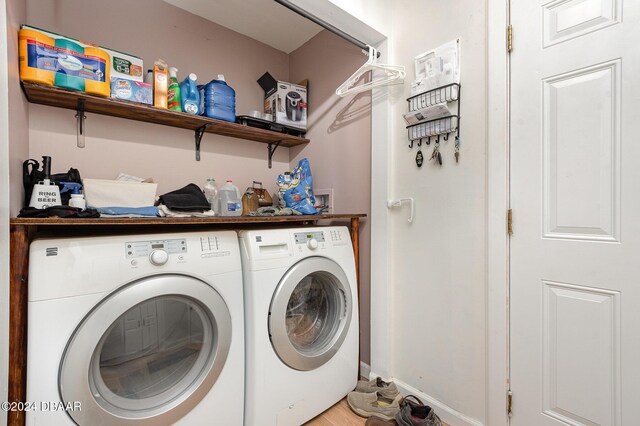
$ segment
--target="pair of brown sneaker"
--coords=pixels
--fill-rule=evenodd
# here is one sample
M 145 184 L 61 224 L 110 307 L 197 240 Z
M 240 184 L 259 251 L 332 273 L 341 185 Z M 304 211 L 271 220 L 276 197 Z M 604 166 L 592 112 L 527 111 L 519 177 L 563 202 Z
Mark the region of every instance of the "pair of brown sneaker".
M 424 404 L 420 399 L 413 395 L 405 396 L 400 403 L 401 407 L 395 418 L 397 425 L 402 426 L 442 426 L 441 420 L 435 413 L 432 408 Z

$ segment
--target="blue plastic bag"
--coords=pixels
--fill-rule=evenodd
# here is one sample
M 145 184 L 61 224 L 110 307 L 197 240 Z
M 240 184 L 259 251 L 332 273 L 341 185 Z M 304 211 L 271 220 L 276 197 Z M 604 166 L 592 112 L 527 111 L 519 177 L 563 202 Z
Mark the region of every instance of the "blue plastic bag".
M 313 215 L 318 213 L 315 207 L 315 198 L 313 194 L 313 187 L 311 170 L 308 159 L 304 158 L 299 161 L 298 165 L 294 168 L 293 172 L 278 176 L 277 182 L 279 189 L 279 198 L 285 202 L 285 206 L 306 215 Z

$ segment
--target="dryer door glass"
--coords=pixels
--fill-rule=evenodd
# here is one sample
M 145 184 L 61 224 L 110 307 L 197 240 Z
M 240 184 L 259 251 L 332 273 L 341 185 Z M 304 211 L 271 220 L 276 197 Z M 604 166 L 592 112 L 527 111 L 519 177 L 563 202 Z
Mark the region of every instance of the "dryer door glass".
M 277 287 L 271 302 L 269 319 L 269 330 L 273 348 L 283 362 L 293 368 L 305 371 L 316 369 L 331 359 L 342 345 L 350 326 L 354 307 L 352 300 L 352 289 L 346 275 L 340 266 L 331 260 L 320 257 L 312 257 L 303 260 L 294 265 L 284 276 Z
M 154 424 L 173 424 L 199 403 L 215 383 L 223 370 L 230 349 L 232 328 L 230 311 L 221 295 L 208 284 L 192 277 L 167 274 L 142 279 L 123 287 L 100 302 L 83 320 L 68 343 L 60 368 L 60 393 L 64 402 L 79 401 L 83 410 L 68 412 L 77 424 L 133 425 L 146 418 Z
M 286 328 L 290 341 L 297 350 L 312 355 L 325 346 L 334 333 L 336 328 L 339 324 L 339 318 L 344 308 L 344 296 L 329 276 L 314 272 L 303 278 L 293 291 L 288 302 L 286 312 Z

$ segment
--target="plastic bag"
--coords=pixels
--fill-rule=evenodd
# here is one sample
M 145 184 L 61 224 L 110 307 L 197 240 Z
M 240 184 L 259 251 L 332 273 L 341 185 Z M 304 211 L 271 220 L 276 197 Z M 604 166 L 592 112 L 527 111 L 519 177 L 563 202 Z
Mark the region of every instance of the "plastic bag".
M 279 190 L 279 198 L 284 201 L 285 206 L 297 211 L 305 215 L 313 215 L 318 213 L 315 207 L 315 198 L 313 194 L 313 187 L 311 170 L 308 159 L 303 158 L 294 169 L 292 173 L 287 173 L 278 176 L 277 183 Z

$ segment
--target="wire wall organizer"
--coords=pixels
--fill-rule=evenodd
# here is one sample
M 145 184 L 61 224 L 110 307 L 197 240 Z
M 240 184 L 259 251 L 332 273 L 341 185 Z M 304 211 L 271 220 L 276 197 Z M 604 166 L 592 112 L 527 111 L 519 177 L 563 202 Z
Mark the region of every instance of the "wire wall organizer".
M 447 116 L 431 119 L 407 126 L 408 137 L 411 142 L 410 147 L 414 146 L 412 142 L 418 140 L 421 146 L 421 139 L 444 135 L 446 141 L 451 133 L 455 133 L 457 141 L 459 140 L 460 124 L 460 84 L 453 83 L 448 85 L 437 88 L 409 97 L 407 100 L 410 112 L 444 103 L 457 102 L 457 108 L 456 113 Z M 429 144 L 429 138 L 426 143 Z

